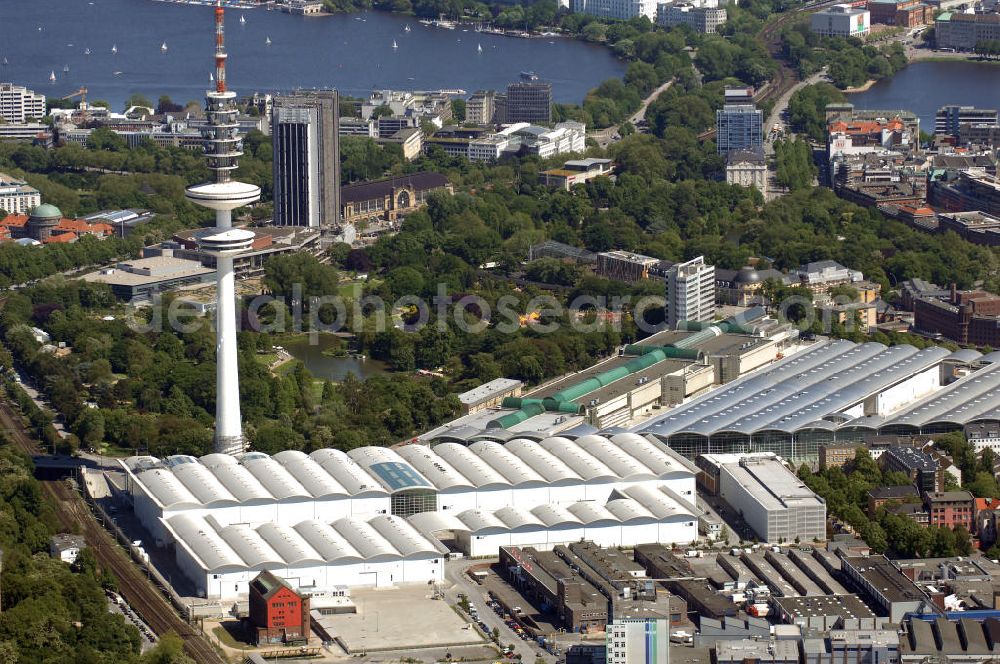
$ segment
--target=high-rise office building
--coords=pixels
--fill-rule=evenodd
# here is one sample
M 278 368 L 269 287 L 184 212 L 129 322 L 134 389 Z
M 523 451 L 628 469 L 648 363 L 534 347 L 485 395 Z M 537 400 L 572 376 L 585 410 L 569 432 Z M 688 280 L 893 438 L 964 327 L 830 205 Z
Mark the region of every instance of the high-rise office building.
M 672 329 L 676 329 L 679 323 L 686 320 L 703 322 L 712 320 L 715 313 L 715 267 L 706 263 L 702 255 L 689 261 L 671 266 L 666 273 L 667 324 Z
M 506 99 L 506 123 L 513 123 L 525 122 L 533 124 L 550 124 L 552 117 L 552 89 L 550 83 L 536 82 L 519 82 L 508 85 Z
M 726 154 L 734 150 L 753 151 L 763 145 L 763 113 L 753 105 L 753 88 L 727 88 L 725 92 L 725 102 L 723 108 L 717 111 L 717 150 L 719 154 Z
M 937 110 L 935 121 L 935 134 L 957 136 L 960 132 L 960 125 L 965 124 L 981 124 L 996 125 L 998 121 L 998 111 L 994 109 L 982 109 L 970 106 L 946 105 Z
M 22 86 L 6 83 L 0 83 L 0 118 L 9 123 L 16 124 L 24 124 L 29 118 L 40 119 L 46 115 L 46 97 Z
M 669 624 L 666 619 L 642 618 L 616 618 L 613 622 L 609 622 L 606 627 L 606 664 L 669 664 Z
M 274 191 L 274 221 L 275 225 L 311 227 L 335 227 L 339 225 L 340 203 L 339 110 L 338 92 L 331 90 L 317 91 L 301 91 L 292 95 L 275 97 L 272 110 L 272 128 Z
M 490 124 L 494 121 L 495 101 L 496 93 L 491 90 L 481 90 L 474 93 L 468 100 L 466 106 L 466 122 L 472 124 L 485 125 Z

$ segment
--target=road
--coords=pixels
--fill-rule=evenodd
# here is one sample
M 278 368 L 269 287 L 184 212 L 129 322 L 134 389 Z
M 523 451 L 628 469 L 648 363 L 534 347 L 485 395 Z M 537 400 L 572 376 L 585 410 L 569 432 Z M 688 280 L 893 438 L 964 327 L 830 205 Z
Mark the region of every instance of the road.
M 486 605 L 484 588 L 469 578 L 466 572 L 470 567 L 483 564 L 482 560 L 461 560 L 449 562 L 446 566 L 445 578 L 452 583 L 452 587 L 444 592 L 449 603 L 458 604 L 458 593 L 464 593 L 477 608 L 481 619 L 487 624 L 491 631 L 495 628 L 499 630 L 501 645 L 514 644 L 515 654 L 520 656 L 522 662 L 531 663 L 540 657 L 549 662 L 555 662 L 558 658 L 544 651 L 532 642 L 522 640 L 497 614 Z
M 645 115 L 649 106 L 661 94 L 672 86 L 674 79 L 671 79 L 662 84 L 649 94 L 642 102 L 639 109 L 627 120 L 634 125 L 645 119 Z M 607 128 L 591 132 L 588 136 L 596 141 L 599 147 L 604 148 L 620 139 L 619 130 L 619 125 L 615 125 Z
M 628 119 L 634 125 L 645 119 L 645 115 L 652 102 L 673 85 L 675 79 L 671 79 L 658 87 L 644 99 L 639 109 Z
M 46 499 L 51 503 L 63 531 L 81 533 L 102 567 L 111 571 L 117 579 L 119 592 L 132 608 L 159 637 L 173 631 L 183 640 L 185 653 L 201 664 L 224 664 L 224 661 L 209 641 L 181 618 L 158 590 L 118 545 L 108 532 L 98 524 L 82 497 L 61 480 L 40 481 Z M 5 398 L 0 401 L 0 424 L 15 445 L 25 454 L 33 457 L 41 453 L 38 444 L 25 429 L 20 415 Z
M 805 80 L 797 82 L 792 86 L 786 89 L 776 101 L 772 111 L 768 117 L 764 127 L 765 133 L 769 133 L 777 124 L 784 132 L 785 126 L 785 115 L 791 96 L 800 89 L 808 85 L 812 85 L 822 81 L 827 80 L 825 71 L 820 71 Z M 769 140 L 765 145 L 769 155 L 773 153 L 773 148 L 772 144 Z

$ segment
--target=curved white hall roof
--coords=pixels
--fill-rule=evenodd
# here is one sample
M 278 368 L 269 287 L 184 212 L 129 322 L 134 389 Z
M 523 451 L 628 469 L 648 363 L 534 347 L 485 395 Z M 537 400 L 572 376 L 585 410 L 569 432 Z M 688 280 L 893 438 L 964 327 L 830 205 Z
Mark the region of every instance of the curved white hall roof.
M 236 458 L 213 453 L 202 458 L 179 456 L 161 460 L 150 457 L 132 457 L 121 463 L 164 509 L 296 502 L 345 497 L 383 496 L 412 489 L 455 492 L 491 489 L 541 487 L 693 476 L 693 469 L 670 450 L 635 434 L 621 433 L 610 437 L 587 435 L 574 440 L 564 437 L 551 437 L 539 441 L 517 438 L 504 443 L 484 439 L 467 446 L 448 442 L 433 446 L 410 444 L 395 448 L 361 447 L 346 453 L 333 449 L 319 449 L 307 455 L 299 451 L 283 451 L 272 456 L 253 451 Z
M 870 397 L 884 392 L 926 371 L 932 371 L 943 362 L 980 364 L 995 361 L 991 357 L 960 351 L 954 354 L 939 346 L 919 350 L 907 345 L 889 347 L 876 343 L 857 344 L 842 340 L 815 343 L 811 348 L 762 370 L 737 379 L 717 390 L 674 409 L 650 422 L 636 427 L 634 431 L 665 439 L 678 434 L 709 436 L 721 433 L 748 435 L 768 431 L 790 434 L 809 429 L 835 430 L 854 427 L 877 430 L 890 425 L 920 426 L 938 421 L 960 425 L 995 416 L 1000 410 L 1000 365 L 993 363 L 888 416 L 854 416 L 846 413 Z
M 162 521 L 173 534 L 178 546 L 185 548 L 204 571 L 217 573 L 280 567 L 297 567 L 338 562 L 357 562 L 400 559 L 414 560 L 440 556 L 447 551 L 440 542 L 424 535 L 403 518 L 380 515 L 369 521 L 342 519 L 330 525 L 311 519 L 292 526 L 286 524 L 266 523 L 254 528 L 247 525 L 233 525 L 217 530 L 213 520 L 190 514 L 181 514 Z

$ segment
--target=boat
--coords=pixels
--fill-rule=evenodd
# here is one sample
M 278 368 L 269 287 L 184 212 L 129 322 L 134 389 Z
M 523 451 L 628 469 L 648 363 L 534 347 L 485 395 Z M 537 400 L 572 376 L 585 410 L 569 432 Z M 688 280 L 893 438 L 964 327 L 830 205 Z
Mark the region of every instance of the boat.
M 8 59 L 5 56 L 2 63 L 4 67 L 5 66 L 9 65 Z
M 239 21 L 241 25 L 245 25 L 246 24 L 246 20 L 244 15 L 241 14 Z
M 537 73 L 533 71 L 520 71 L 520 77 L 524 80 L 529 81 L 533 81 L 538 80 L 539 77 Z
M 214 82 L 214 75 L 211 71 L 209 77 L 210 82 Z
M 395 49 L 393 50 L 398 49 L 398 45 L 396 41 L 394 40 L 393 39 L 392 48 Z
M 111 51 L 113 55 L 116 55 L 118 51 L 116 44 L 115 43 L 112 47 Z
M 481 44 L 477 44 L 477 52 L 481 54 L 483 51 Z
M 119 76 L 124 72 L 120 71 L 114 71 L 113 74 L 115 76 Z
M 160 49 L 163 53 L 167 52 L 168 48 L 166 42 L 163 42 L 161 45 Z
M 64 65 L 63 70 L 64 73 L 68 73 L 70 70 L 68 64 L 66 65 Z
M 409 33 L 411 30 L 411 28 L 409 24 L 406 24 L 403 31 Z
M 50 72 L 49 80 L 54 83 L 56 80 L 56 76 L 54 70 Z
M 267 36 L 265 41 L 265 45 L 271 45 L 272 42 L 269 36 Z
M 89 47 L 87 47 L 86 49 L 85 47 L 84 55 L 88 55 L 87 56 L 91 55 L 91 51 Z

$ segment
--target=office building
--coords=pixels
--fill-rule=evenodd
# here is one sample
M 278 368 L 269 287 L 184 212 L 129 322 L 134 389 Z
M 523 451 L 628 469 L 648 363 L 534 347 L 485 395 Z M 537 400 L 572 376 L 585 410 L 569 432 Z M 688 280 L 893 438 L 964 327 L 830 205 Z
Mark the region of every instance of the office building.
M 926 492 L 923 496 L 926 509 L 929 515 L 929 525 L 943 527 L 951 529 L 959 525 L 964 526 L 971 533 L 975 528 L 975 500 L 970 492 L 962 490 L 949 491 Z
M 1000 217 L 978 211 L 970 211 L 966 212 L 959 212 L 943 213 L 937 216 L 938 224 L 937 231 L 941 233 L 951 231 L 968 241 L 972 243 L 991 247 L 1000 246 Z
M 963 106 L 953 104 L 943 106 L 936 112 L 934 135 L 946 135 L 957 136 L 960 132 L 961 124 L 981 124 L 996 125 L 998 121 L 998 111 L 994 109 L 981 109 L 970 106 Z
M 995 454 L 1000 452 L 1000 425 L 995 422 L 983 422 L 971 424 L 965 427 L 965 435 L 967 440 L 973 447 L 977 455 L 986 449 L 991 449 Z
M 275 97 L 272 113 L 272 127 L 274 190 L 274 224 L 279 225 L 327 228 L 340 226 L 339 96 L 335 90 L 301 91 L 289 96 Z
M 620 250 L 601 252 L 597 254 L 597 262 L 595 270 L 599 276 L 612 280 L 632 283 L 643 281 L 650 278 L 651 272 L 663 261 L 652 257 Z
M 7 123 L 16 125 L 28 123 L 32 119 L 37 121 L 46 115 L 46 95 L 36 93 L 28 88 L 10 83 L 0 83 L 0 118 Z
M 933 180 L 929 192 L 930 203 L 939 211 L 951 212 L 978 211 L 995 216 L 1000 216 L 1000 180 L 995 176 L 988 175 L 978 170 L 948 171 L 944 177 Z
M 673 265 L 666 271 L 666 291 L 667 325 L 674 330 L 681 321 L 695 321 L 700 322 L 713 320 L 715 312 L 715 266 L 706 264 L 703 255 L 686 262 Z
M 496 92 L 490 90 L 481 90 L 474 93 L 467 101 L 465 122 L 470 124 L 485 125 L 490 124 L 494 121 L 495 103 Z
M 83 275 L 81 279 L 86 282 L 107 284 L 114 295 L 125 301 L 142 300 L 150 300 L 155 294 L 185 286 L 195 285 L 212 281 L 215 276 L 215 270 L 204 266 L 199 261 L 165 256 L 156 256 L 119 262 L 114 268 L 106 268 Z
M 773 543 L 790 542 L 796 540 L 826 539 L 826 504 L 773 455 L 762 454 L 751 456 L 725 455 L 708 455 L 701 457 L 718 468 L 719 494 L 734 510 L 740 512 L 747 524 L 762 541 Z
M 810 28 L 812 32 L 823 36 L 838 37 L 854 37 L 861 38 L 868 34 L 870 29 L 870 12 L 866 9 L 856 8 L 849 4 L 839 4 L 811 14 Z
M 41 197 L 38 190 L 29 185 L 24 181 L 0 172 L 0 209 L 12 215 L 23 215 L 41 204 Z
M 670 625 L 666 619 L 641 618 L 617 618 L 606 625 L 606 660 L 608 664 L 646 664 L 650 662 L 668 662 L 669 633 Z
M 546 170 L 541 173 L 547 186 L 553 187 L 567 191 L 577 184 L 583 184 L 594 178 L 602 176 L 609 176 L 613 173 L 614 165 L 611 159 L 588 158 L 584 159 L 566 161 L 562 167 Z
M 604 18 L 627 20 L 640 16 L 645 16 L 652 21 L 656 19 L 658 0 L 571 0 L 571 10 L 575 13 L 581 13 Z
M 886 450 L 880 459 L 881 464 L 886 472 L 901 472 L 907 475 L 921 492 L 934 492 L 943 490 L 943 473 L 937 461 L 929 454 L 912 446 L 893 446 Z M 936 375 L 928 375 L 928 381 L 936 380 Z M 923 372 L 927 375 L 934 372 Z
M 754 187 L 763 194 L 767 194 L 768 171 L 762 147 L 758 146 L 747 150 L 739 149 L 729 151 L 727 156 L 726 175 L 726 183 L 746 187 Z
M 504 122 L 511 123 L 549 124 L 552 120 L 552 89 L 550 83 L 533 81 L 508 84 L 506 98 L 506 109 Z
M 935 42 L 938 48 L 948 48 L 960 51 L 970 51 L 974 49 L 977 43 L 1000 40 L 1000 14 L 992 13 L 983 14 L 945 11 L 935 18 Z
M 718 154 L 727 154 L 732 151 L 755 151 L 761 148 L 763 144 L 763 113 L 753 105 L 752 97 L 746 98 L 745 93 L 731 98 L 727 93 L 726 102 L 722 109 L 716 111 L 717 148 Z M 744 89 L 738 89 L 742 93 Z
M 677 4 L 661 2 L 657 7 L 656 18 L 656 24 L 669 28 L 684 25 L 689 26 L 693 31 L 704 34 L 714 34 L 727 19 L 727 12 L 726 8 L 704 6 L 688 3 L 681 3 Z

